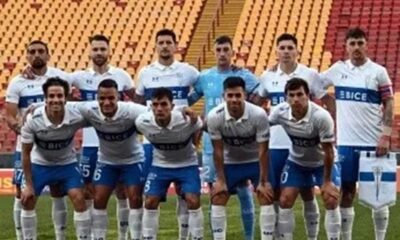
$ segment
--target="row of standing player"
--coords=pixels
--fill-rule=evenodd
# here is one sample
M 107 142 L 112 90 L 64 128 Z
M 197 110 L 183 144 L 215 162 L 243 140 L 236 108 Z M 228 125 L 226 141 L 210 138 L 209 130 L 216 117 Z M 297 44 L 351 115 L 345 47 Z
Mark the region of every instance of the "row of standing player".
M 343 74 L 340 76 L 333 76 L 332 79 L 341 79 L 350 85 L 354 84 L 349 77 L 361 75 L 357 71 L 367 70 L 374 71 L 372 75 L 368 74 L 361 82 L 357 81 L 357 86 L 373 88 L 377 88 L 375 92 L 382 93 L 383 98 L 385 105 L 385 126 L 390 126 L 391 116 L 391 95 L 390 82 L 385 71 L 373 64 L 373 68 L 366 67 L 366 64 L 371 65 L 371 61 L 365 57 L 366 39 L 365 34 L 357 34 L 346 39 L 346 45 L 349 52 L 351 61 L 337 64 L 329 70 L 338 69 L 341 71 L 329 71 L 334 73 L 350 71 L 350 74 Z M 248 84 L 246 89 L 254 89 L 251 84 L 256 84 L 255 77 L 245 69 L 236 68 L 229 63 L 232 56 L 232 43 L 223 37 L 216 40 L 215 49 L 218 65 L 217 67 L 202 72 L 198 81 L 194 85 L 195 93 L 200 95 L 204 94 L 206 99 L 206 111 L 217 104 L 221 99 L 221 85 L 223 79 L 230 75 L 242 75 Z M 271 100 L 272 105 L 283 100 L 282 93 L 282 86 L 288 78 L 296 76 L 301 76 L 309 82 L 313 81 L 312 74 L 308 73 L 304 66 L 296 63 L 297 47 L 295 39 L 287 36 L 277 40 L 277 53 L 280 63 L 276 70 L 268 71 L 262 76 L 262 82 L 276 89 L 268 89 L 268 96 Z M 178 67 L 171 54 L 171 50 L 175 47 L 175 39 L 167 34 L 166 38 L 170 38 L 169 44 L 165 42 L 163 47 L 158 48 L 160 57 L 158 63 L 153 64 L 143 70 L 139 79 L 146 79 L 148 86 L 141 81 L 137 91 L 139 95 L 146 97 L 146 89 L 151 89 L 151 86 L 163 85 L 170 81 L 164 79 L 161 75 L 165 75 L 166 78 L 171 78 L 172 74 L 167 73 L 179 72 Z M 244 220 L 245 230 L 247 238 L 251 238 L 254 218 L 254 208 L 251 201 L 247 201 L 252 197 L 245 183 L 243 183 L 244 187 L 238 188 L 237 192 L 242 203 L 242 216 Z M 353 200 L 348 197 L 355 188 L 348 187 L 344 188 L 344 203 L 342 203 L 342 217 L 345 216 L 346 227 L 342 225 L 345 238 L 351 236 L 351 226 L 354 215 L 352 208 L 344 208 Z M 319 219 L 319 213 L 315 202 L 312 197 L 312 201 L 305 201 L 305 213 L 308 235 L 312 237 L 314 233 L 310 230 L 315 229 L 316 222 L 311 219 Z M 371 102 L 370 98 L 364 98 L 365 92 L 350 92 L 355 89 L 345 88 L 339 88 L 341 94 L 337 94 L 338 100 L 365 102 L 364 104 L 370 103 L 375 105 L 380 103 L 375 102 Z M 183 99 L 186 90 L 178 87 L 174 92 L 176 93 L 174 97 Z M 386 218 L 386 211 L 382 211 L 374 214 L 378 218 Z M 377 224 L 382 228 L 377 231 L 384 234 L 387 224 Z M 150 75 L 151 70 L 159 73 L 154 73 L 153 77 L 140 77 L 146 75 L 146 69 Z M 275 148 L 279 151 L 287 155 L 287 151 L 283 146 Z M 206 148 L 204 153 L 210 153 L 210 144 L 203 144 Z M 203 154 L 204 163 L 207 163 L 207 158 L 211 154 Z M 184 74 L 176 74 L 176 78 L 182 78 Z M 372 113 L 373 118 L 380 111 L 376 111 Z M 177 85 L 180 86 L 184 84 L 181 79 Z M 209 172 L 207 166 L 205 166 L 205 173 Z M 368 143 L 372 147 L 376 145 L 376 140 L 374 144 Z M 273 138 L 272 140 L 279 135 L 272 134 Z M 365 111 L 370 116 L 372 111 Z M 387 140 L 380 143 L 386 145 Z M 271 159 L 278 159 L 271 155 Z M 386 137 L 388 131 L 384 131 Z M 373 124 L 367 123 L 368 127 Z M 366 145 L 362 142 L 361 147 Z M 247 210 L 245 203 L 249 206 Z M 371 91 L 364 90 L 371 94 Z M 342 108 L 339 108 L 338 115 Z M 357 100 L 357 95 L 361 96 Z M 338 117 L 338 126 L 340 121 Z M 340 143 L 340 134 L 338 134 Z M 348 156 L 347 153 L 342 156 Z M 356 163 L 357 161 L 349 160 Z M 357 155 L 357 151 L 353 152 Z

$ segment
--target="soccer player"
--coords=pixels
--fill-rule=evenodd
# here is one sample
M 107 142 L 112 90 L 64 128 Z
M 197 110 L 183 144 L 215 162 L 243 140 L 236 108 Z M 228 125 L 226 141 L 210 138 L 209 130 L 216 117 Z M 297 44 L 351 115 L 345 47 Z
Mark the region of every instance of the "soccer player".
M 198 79 L 199 72 L 192 66 L 186 63 L 179 62 L 174 59 L 174 54 L 177 42 L 175 33 L 171 30 L 163 29 L 157 32 L 155 40 L 156 42 L 156 49 L 158 56 L 158 60 L 150 65 L 146 66 L 140 70 L 138 78 L 138 86 L 136 90 L 136 102 L 138 102 L 150 106 L 152 93 L 155 88 L 161 87 L 165 87 L 169 89 L 173 92 L 174 102 L 175 106 L 188 106 L 188 96 L 190 89 Z M 184 240 L 188 238 L 188 220 L 189 216 L 186 203 L 180 196 L 177 201 L 177 212 L 180 232 L 179 239 Z M 151 164 L 153 156 L 152 145 L 144 138 L 145 161 L 144 166 L 144 171 L 146 175 Z M 179 186 L 175 185 L 175 186 L 179 192 Z
M 7 89 L 6 98 L 6 119 L 9 127 L 18 135 L 16 147 L 16 151 L 14 157 L 14 173 L 13 182 L 16 186 L 16 197 L 14 201 L 13 212 L 13 217 L 15 225 L 17 240 L 22 239 L 21 222 L 21 184 L 23 176 L 21 153 L 21 141 L 20 134 L 22 122 L 20 118 L 25 112 L 28 107 L 31 103 L 43 101 L 44 97 L 43 93 L 42 86 L 49 77 L 60 77 L 67 80 L 68 78 L 66 73 L 58 69 L 50 67 L 47 64 L 50 58 L 50 54 L 47 44 L 38 40 L 36 40 L 29 43 L 26 50 L 26 58 L 31 67 L 32 75 L 33 79 L 28 79 L 22 75 L 18 75 L 11 80 Z M 65 199 L 63 199 L 62 194 L 56 186 L 50 185 L 50 191 L 52 198 L 52 216 L 57 240 L 61 240 L 65 238 L 65 229 L 67 221 L 66 219 L 67 215 Z
M 389 142 L 392 130 L 393 108 L 393 94 L 391 81 L 385 68 L 370 60 L 367 56 L 367 38 L 365 32 L 359 28 L 353 28 L 348 31 L 346 37 L 346 50 L 350 59 L 343 61 L 339 61 L 322 74 L 324 87 L 333 85 L 335 89 L 337 112 L 337 141 L 339 158 L 341 163 L 342 185 L 341 211 L 342 223 L 342 236 L 344 240 L 352 239 L 352 227 L 355 213 L 352 205 L 356 191 L 356 183 L 358 179 L 359 161 L 360 151 L 375 151 L 378 156 L 386 154 L 389 149 Z M 389 220 L 389 207 L 384 207 L 378 210 L 373 210 L 372 216 L 374 223 L 376 240 L 381 240 L 385 238 Z
M 214 43 L 214 52 L 217 62 L 217 66 L 203 70 L 200 74 L 199 79 L 196 83 L 189 97 L 189 105 L 193 104 L 203 96 L 205 100 L 204 113 L 205 116 L 215 107 L 223 101 L 223 81 L 230 76 L 240 76 L 245 81 L 247 96 L 251 96 L 258 86 L 258 82 L 256 78 L 249 70 L 232 65 L 231 60 L 234 54 L 231 37 L 226 36 L 219 36 Z M 254 202 L 251 188 L 247 181 L 246 181 L 237 186 L 236 192 L 240 202 L 242 221 L 244 227 L 245 239 L 250 240 L 254 239 Z M 203 135 L 202 168 L 202 177 L 204 182 L 208 183 L 210 190 L 212 187 L 212 183 L 215 182 L 215 170 L 213 156 L 213 149 L 210 137 L 206 132 Z
M 262 102 L 267 100 L 272 110 L 280 103 L 286 101 L 286 97 L 284 90 L 286 84 L 288 80 L 294 77 L 298 77 L 307 81 L 310 87 L 311 94 L 314 98 L 321 99 L 324 104 L 327 105 L 330 112 L 334 112 L 334 106 L 332 106 L 334 99 L 328 95 L 321 85 L 317 71 L 297 62 L 298 54 L 297 38 L 289 33 L 284 33 L 277 38 L 276 45 L 276 53 L 279 62 L 277 66 L 264 72 L 260 78 L 260 85 L 258 92 Z M 280 125 L 271 127 L 271 137 L 269 145 L 270 161 L 271 165 L 269 175 L 274 191 L 275 200 L 274 204 L 277 215 L 278 213 L 280 190 L 280 184 L 281 174 L 289 153 L 291 142 L 289 138 L 282 127 Z M 317 239 L 319 228 L 319 219 L 320 217 L 318 205 L 314 196 L 313 188 L 308 189 L 302 189 L 300 191 L 303 201 L 303 211 L 308 239 Z
M 327 239 L 340 239 L 340 225 L 339 196 L 340 178 L 339 167 L 335 163 L 334 134 L 334 125 L 333 120 L 329 113 L 325 109 L 310 101 L 310 92 L 307 82 L 300 78 L 294 77 L 285 84 L 285 92 L 287 101 L 277 105 L 269 116 L 269 120 L 271 125 L 277 124 L 281 125 L 288 135 L 292 143 L 287 160 L 282 173 L 280 186 L 281 190 L 278 223 L 278 231 L 280 235 L 280 239 L 289 240 L 293 239 L 294 223 L 294 217 L 293 206 L 299 193 L 300 189 L 312 189 L 316 185 L 320 187 L 324 204 L 326 209 L 325 222 L 325 226 L 327 234 Z
M 201 187 L 196 150 L 193 144 L 193 137 L 197 131 L 201 130 L 202 124 L 199 118 L 195 124 L 182 115 L 181 111 L 172 111 L 174 106 L 173 101 L 173 94 L 171 90 L 162 87 L 156 89 L 152 92 L 151 105 L 152 111 L 141 115 L 136 121 L 137 129 L 154 145 L 154 159 L 148 175 L 145 186 L 145 208 L 143 218 L 143 239 L 157 239 L 157 235 L 159 223 L 159 203 L 166 194 L 171 182 L 178 183 L 181 187 L 181 191 L 187 204 L 189 215 L 188 223 L 189 232 L 193 239 L 199 240 L 203 239 L 203 215 L 200 202 L 200 191 Z
M 229 199 L 229 196 L 236 191 L 238 185 L 245 181 L 250 180 L 256 190 L 258 199 L 261 206 L 260 213 L 260 225 L 262 240 L 269 240 L 273 238 L 275 214 L 273 206 L 273 191 L 268 179 L 268 150 L 269 128 L 268 120 L 266 112 L 261 108 L 246 101 L 245 83 L 241 77 L 228 77 L 224 82 L 224 99 L 226 103 L 222 103 L 210 111 L 207 117 L 208 130 L 213 143 L 215 167 L 217 178 L 213 186 L 211 200 L 212 205 L 211 210 L 211 221 L 213 236 L 214 240 L 222 240 L 226 239 L 226 212 L 225 207 Z
M 21 219 L 23 235 L 23 239 L 37 240 L 37 221 L 35 207 L 37 200 L 45 186 L 55 184 L 59 185 L 61 189 L 66 192 L 71 200 L 74 209 L 74 220 L 77 239 L 89 239 L 90 235 L 90 230 L 91 218 L 89 210 L 87 210 L 82 190 L 83 184 L 78 165 L 75 152 L 73 148 L 73 141 L 74 135 L 78 129 L 86 126 L 86 122 L 78 112 L 65 107 L 66 99 L 69 92 L 69 86 L 67 82 L 58 78 L 49 78 L 43 85 L 43 89 L 46 105 L 39 108 L 32 114 L 28 116 L 27 120 L 22 128 L 21 133 L 23 167 L 25 180 L 25 185 L 21 197 L 23 208 L 21 215 Z

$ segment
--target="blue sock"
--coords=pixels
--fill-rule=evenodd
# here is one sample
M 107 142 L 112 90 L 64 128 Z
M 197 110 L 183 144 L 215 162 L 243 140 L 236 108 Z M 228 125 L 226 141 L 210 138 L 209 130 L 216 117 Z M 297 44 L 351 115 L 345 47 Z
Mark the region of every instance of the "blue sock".
M 237 194 L 240 202 L 241 208 L 242 223 L 243 223 L 245 234 L 245 239 L 248 240 L 253 240 L 254 236 L 254 223 L 255 213 L 254 206 L 253 193 L 251 189 L 247 186 L 243 186 L 245 187 L 238 187 L 237 190 Z

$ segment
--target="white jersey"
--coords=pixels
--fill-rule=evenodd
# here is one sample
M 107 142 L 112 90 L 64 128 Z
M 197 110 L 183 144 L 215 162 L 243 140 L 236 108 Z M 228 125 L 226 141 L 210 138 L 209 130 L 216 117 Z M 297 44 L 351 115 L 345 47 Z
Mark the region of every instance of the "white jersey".
M 382 124 L 383 114 L 381 109 L 382 99 L 393 96 L 391 81 L 385 68 L 375 63 L 368 59 L 364 65 L 357 67 L 352 64 L 350 60 L 344 62 L 340 61 L 336 63 L 321 75 L 324 87 L 334 86 L 335 88 L 337 115 L 336 119 L 337 123 L 337 144 L 340 146 L 376 146 L 382 130 Z
M 269 128 L 268 117 L 265 111 L 261 108 L 246 101 L 243 115 L 240 119 L 236 120 L 229 114 L 226 103 L 222 103 L 210 111 L 207 117 L 207 121 L 208 131 L 212 140 L 223 140 L 224 144 L 224 163 L 229 164 L 239 164 L 259 161 L 258 150 L 258 143 L 264 142 L 269 140 Z
M 121 96 L 123 92 L 134 88 L 134 84 L 132 79 L 130 75 L 125 71 L 123 69 L 112 66 L 109 66 L 108 71 L 103 74 L 99 74 L 91 68 L 81 71 L 77 71 L 70 74 L 73 81 L 73 85 L 79 89 L 82 101 L 89 101 L 96 100 L 97 96 L 98 85 L 102 80 L 106 79 L 110 79 L 115 80 L 118 86 L 118 90 Z M 93 128 L 85 128 L 83 131 L 82 147 L 99 147 L 99 141 Z
M 334 123 L 332 118 L 326 110 L 314 103 L 310 101 L 308 105 L 308 109 L 306 114 L 301 120 L 296 120 L 292 115 L 291 109 L 289 104 L 285 102 L 278 105 L 276 107 L 271 113 L 269 117 L 270 124 L 274 125 L 277 124 L 281 125 L 288 135 L 291 140 L 292 144 L 289 152 L 289 156 L 288 160 L 292 161 L 302 166 L 309 167 L 318 167 L 324 165 L 324 158 L 325 154 L 320 143 L 334 143 Z
M 61 165 L 69 164 L 77 161 L 76 154 L 74 150 L 74 136 L 77 130 L 88 125 L 80 113 L 66 104 L 64 118 L 60 125 L 55 125 L 51 123 L 45 111 L 45 106 L 38 107 L 33 114 L 29 114 L 25 123 L 21 130 L 21 142 L 27 144 L 34 143 L 31 155 L 31 162 L 36 164 L 48 166 Z
M 166 168 L 177 168 L 198 165 L 196 150 L 192 142 L 194 133 L 202 127 L 202 123 L 199 118 L 196 124 L 191 123 L 190 119 L 183 117 L 181 112 L 172 110 L 170 123 L 165 127 L 160 127 L 155 120 L 154 114 L 150 112 L 143 114 L 135 121 L 139 132 L 141 132 L 151 143 L 154 147 L 153 157 L 153 161 L 152 165 L 154 166 Z
M 69 82 L 71 85 L 71 81 L 68 74 L 61 70 L 56 68 L 51 67 L 47 67 L 46 73 L 42 76 L 37 76 L 33 79 L 29 79 L 25 78 L 21 75 L 18 75 L 12 79 L 8 86 L 6 96 L 6 102 L 11 103 L 17 104 L 19 111 L 18 116 L 23 116 L 26 110 L 30 104 L 38 102 L 42 102 L 44 99 L 44 94 L 41 86 L 45 83 L 48 78 L 53 77 L 58 77 Z M 20 152 L 21 148 L 20 135 L 17 139 L 16 151 Z
M 135 122 L 136 118 L 142 113 L 147 112 L 147 107 L 131 102 L 118 102 L 118 110 L 112 118 L 107 118 L 102 114 L 97 101 L 93 101 L 89 102 L 73 102 L 67 103 L 77 108 L 82 115 L 86 120 L 95 130 L 99 139 L 99 143 L 98 162 L 113 165 L 131 164 L 144 161 L 144 154 L 142 144 L 138 141 Z
M 298 63 L 295 71 L 290 74 L 284 73 L 278 65 L 277 71 L 272 71 L 268 70 L 264 71 L 260 78 L 260 83 L 258 93 L 261 97 L 268 98 L 270 101 L 272 111 L 275 107 L 275 106 L 281 103 L 286 101 L 286 97 L 284 91 L 287 81 L 295 77 L 300 78 L 304 80 L 308 83 L 310 89 L 310 93 L 315 97 L 319 99 L 323 97 L 327 92 L 321 87 L 319 76 L 317 71 L 302 64 Z M 291 141 L 284 130 L 281 126 L 271 126 L 271 138 L 269 144 L 270 149 L 289 149 L 291 145 Z

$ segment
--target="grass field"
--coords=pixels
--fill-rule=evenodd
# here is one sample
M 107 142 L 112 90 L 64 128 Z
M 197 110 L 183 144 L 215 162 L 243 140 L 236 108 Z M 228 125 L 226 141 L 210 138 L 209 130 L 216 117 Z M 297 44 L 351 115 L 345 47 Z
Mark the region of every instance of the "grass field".
M 160 227 L 158 238 L 160 240 L 176 240 L 178 235 L 177 230 L 177 224 L 175 212 L 175 197 L 169 197 L 167 202 L 163 204 L 161 208 Z M 45 196 L 39 200 L 37 208 L 38 218 L 38 240 L 47 240 L 54 239 L 53 228 L 51 218 L 51 201 L 49 197 Z M 373 228 L 370 210 L 357 204 L 356 207 L 356 216 L 353 233 L 353 240 L 374 240 Z M 13 197 L 0 197 L 0 240 L 10 240 L 15 239 L 14 234 L 14 229 L 12 217 L 12 213 Z M 240 214 L 240 210 L 238 206 L 238 202 L 236 197 L 232 197 L 227 210 L 228 218 L 228 227 L 227 240 L 239 240 L 243 238 Z M 391 208 L 390 224 L 386 240 L 400 240 L 400 206 L 398 205 Z M 295 209 L 296 221 L 295 240 L 301 240 L 306 239 L 303 220 L 301 203 L 297 202 Z M 109 204 L 109 222 L 108 239 L 112 240 L 117 239 L 116 221 L 115 212 L 115 200 L 112 198 Z M 208 199 L 205 195 L 202 199 L 205 221 L 205 239 L 211 239 L 210 234 L 208 211 Z M 74 239 L 74 232 L 72 220 L 72 209 L 69 205 L 68 226 L 68 234 L 67 239 Z M 320 240 L 326 239 L 324 230 L 323 217 L 324 210 L 322 213 L 320 228 Z M 260 239 L 259 235 L 258 220 L 257 214 L 256 235 L 256 239 Z

